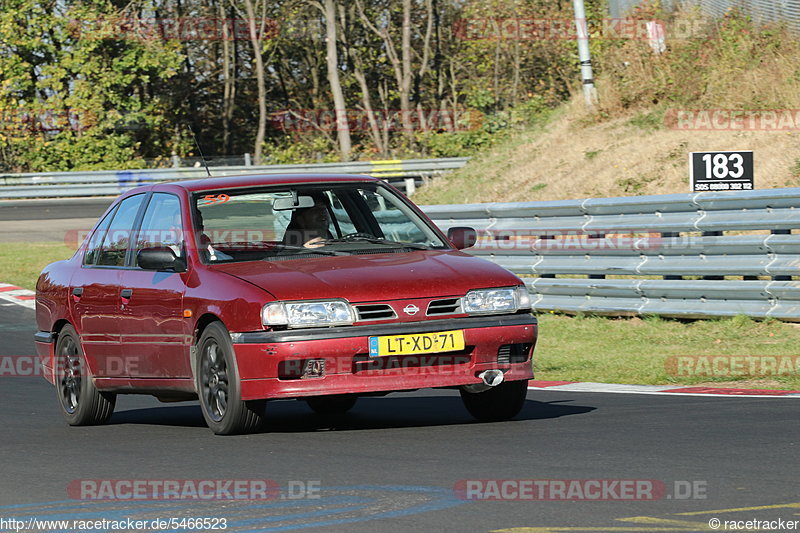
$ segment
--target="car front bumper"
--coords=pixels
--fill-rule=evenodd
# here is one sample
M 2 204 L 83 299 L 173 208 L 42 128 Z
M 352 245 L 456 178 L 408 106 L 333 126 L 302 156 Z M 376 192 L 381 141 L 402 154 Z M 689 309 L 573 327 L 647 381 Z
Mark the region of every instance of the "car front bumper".
M 537 322 L 535 317 L 528 313 L 512 315 L 471 317 L 371 325 L 268 332 L 232 333 L 241 386 L 242 399 L 287 398 L 337 394 L 364 394 L 441 387 L 453 387 L 482 383 L 479 375 L 486 370 L 497 369 L 504 371 L 506 381 L 528 380 L 533 378 L 531 357 L 537 336 Z M 369 338 L 377 336 L 428 333 L 462 329 L 466 346 L 463 351 L 388 357 L 369 357 Z

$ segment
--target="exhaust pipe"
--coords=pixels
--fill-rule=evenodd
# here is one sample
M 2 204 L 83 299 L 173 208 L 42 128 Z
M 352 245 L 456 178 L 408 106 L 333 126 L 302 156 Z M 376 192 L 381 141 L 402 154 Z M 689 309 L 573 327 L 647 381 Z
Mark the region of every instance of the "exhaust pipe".
M 482 380 L 482 383 L 462 386 L 462 389 L 471 393 L 478 393 L 483 392 L 499 385 L 504 382 L 504 375 L 503 371 L 497 369 L 487 370 L 477 376 Z

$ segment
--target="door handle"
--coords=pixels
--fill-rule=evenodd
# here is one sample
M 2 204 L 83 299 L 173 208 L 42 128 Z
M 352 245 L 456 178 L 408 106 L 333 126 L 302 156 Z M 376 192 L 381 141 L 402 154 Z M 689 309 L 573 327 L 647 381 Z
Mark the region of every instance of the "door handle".
M 81 287 L 77 287 L 72 290 L 72 295 L 76 297 L 81 297 L 84 291 L 85 290 Z
M 121 297 L 125 299 L 130 299 L 132 295 L 132 289 L 123 289 L 120 294 Z

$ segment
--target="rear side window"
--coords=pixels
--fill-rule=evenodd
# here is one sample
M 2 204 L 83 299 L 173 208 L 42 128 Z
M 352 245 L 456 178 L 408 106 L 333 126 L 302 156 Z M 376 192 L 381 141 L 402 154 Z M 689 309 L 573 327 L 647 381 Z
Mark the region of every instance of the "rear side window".
M 108 228 L 95 264 L 99 266 L 124 266 L 132 232 L 144 195 L 141 194 L 124 199 L 120 204 Z
M 113 210 L 107 214 L 92 235 L 88 244 L 83 263 L 85 265 L 95 265 L 98 257 L 102 248 L 102 244 L 108 231 L 108 227 L 115 214 L 116 210 Z

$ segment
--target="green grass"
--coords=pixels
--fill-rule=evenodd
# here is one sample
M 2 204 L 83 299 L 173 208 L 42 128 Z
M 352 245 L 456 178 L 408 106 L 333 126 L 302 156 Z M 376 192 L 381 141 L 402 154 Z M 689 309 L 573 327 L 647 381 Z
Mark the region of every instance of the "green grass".
M 738 377 L 676 376 L 666 363 L 678 356 L 796 356 L 800 340 L 800 326 L 774 320 L 756 321 L 743 316 L 719 320 L 680 321 L 655 317 L 639 318 L 615 318 L 572 316 L 550 313 L 539 313 L 539 338 L 534 355 L 536 378 L 541 380 L 564 381 L 587 381 L 612 383 L 688 385 L 713 382 L 724 383 L 739 381 L 745 387 L 800 390 L 800 371 L 784 376 L 742 376 Z M 62 243 L 5 243 L 0 258 L 0 282 L 9 283 L 33 290 L 39 273 L 48 263 L 70 257 L 74 252 Z
M 62 242 L 34 242 L 32 243 L 0 243 L 0 279 L 0 283 L 9 283 L 27 289 L 34 290 L 39 274 L 46 265 L 53 262 L 71 257 L 74 251 Z
M 800 343 L 800 326 L 773 320 L 756 321 L 743 316 L 727 319 L 686 321 L 656 318 L 628 318 L 576 317 L 546 313 L 539 313 L 539 339 L 534 354 L 536 378 L 543 380 L 585 381 L 638 384 L 685 384 L 742 382 L 751 388 L 774 388 L 800 390 L 800 373 L 796 370 L 785 376 L 758 376 L 710 377 L 706 375 L 678 376 L 675 367 L 669 368 L 668 361 L 676 362 L 677 356 L 797 356 L 797 347 Z

